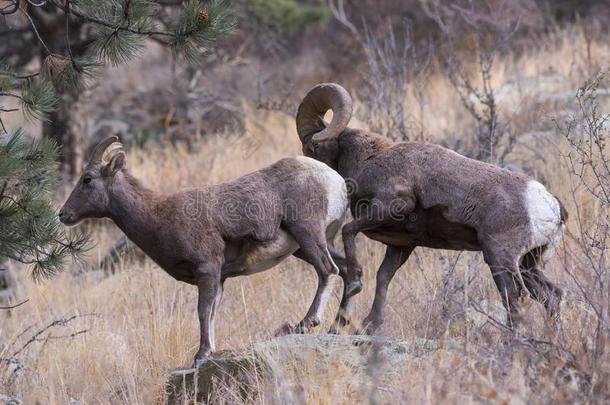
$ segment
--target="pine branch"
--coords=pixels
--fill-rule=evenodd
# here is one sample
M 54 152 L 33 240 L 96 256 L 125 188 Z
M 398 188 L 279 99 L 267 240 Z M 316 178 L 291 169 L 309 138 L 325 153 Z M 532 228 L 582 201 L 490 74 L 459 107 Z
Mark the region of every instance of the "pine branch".
M 21 106 L 25 116 L 32 119 L 43 120 L 45 119 L 45 115 L 53 111 L 57 103 L 57 98 L 54 86 L 48 81 L 39 79 L 26 83 L 21 90 L 21 96 L 17 97 L 21 100 Z
M 17 131 L 5 139 L 0 139 L 0 257 L 10 258 L 25 264 L 33 265 L 32 276 L 37 280 L 50 277 L 62 269 L 65 261 L 69 257 L 73 258 L 90 247 L 88 236 L 81 233 L 67 234 L 64 227 L 58 222 L 56 213 L 51 201 L 52 196 L 50 192 L 56 186 L 56 175 L 53 169 L 57 148 L 53 141 L 47 140 L 28 142 L 22 139 L 21 131 Z
M 235 29 L 236 21 L 225 0 L 213 0 L 209 2 L 208 7 L 202 7 L 199 1 L 195 0 L 189 0 L 184 3 L 182 11 L 173 28 L 174 38 L 171 45 L 175 52 L 183 55 L 190 63 L 196 63 L 208 52 L 210 47 L 223 36 Z
M 105 63 L 117 64 L 126 62 L 143 51 L 147 39 L 158 41 L 192 62 L 200 60 L 219 39 L 234 29 L 236 22 L 227 0 L 212 0 L 208 2 L 163 0 L 159 2 L 144 0 L 47 0 L 44 7 L 28 8 L 27 4 L 14 1 L 7 7 L 0 8 L 0 13 L 21 12 L 29 23 L 28 31 L 38 43 L 26 55 L 30 58 L 44 54 L 40 72 L 17 73 L 10 66 L 0 63 L 0 96 L 19 100 L 21 110 L 28 119 L 44 120 L 56 107 L 59 93 L 78 90 L 87 76 L 94 76 L 97 67 Z M 75 258 L 90 247 L 87 235 L 66 233 L 65 228 L 58 222 L 50 191 L 56 187 L 57 178 L 54 165 L 58 152 L 55 144 L 47 139 L 30 143 L 22 139 L 20 130 L 0 139 L 0 257 L 10 258 L 33 266 L 33 276 L 36 280 L 49 277 L 62 270 L 66 258 Z M 181 8 L 174 23 L 160 21 L 159 7 L 174 7 L 180 4 Z M 60 37 L 65 36 L 65 48 L 61 49 L 61 41 L 48 41 L 53 48 L 49 48 L 43 35 L 49 27 L 59 31 Z M 18 110 L 0 105 L 0 115 Z M 78 47 L 71 41 L 75 36 L 81 41 Z M 0 131 L 7 132 L 0 116 Z M 19 57 L 19 64 L 26 65 L 28 60 Z
M 170 32 L 148 29 L 137 29 L 127 25 L 118 25 L 93 16 L 77 9 L 72 8 L 68 9 L 57 0 L 53 0 L 49 2 L 54 5 L 73 16 L 80 18 L 84 21 L 98 25 L 118 31 L 124 31 L 135 34 L 145 36 L 160 36 L 171 37 L 174 35 Z

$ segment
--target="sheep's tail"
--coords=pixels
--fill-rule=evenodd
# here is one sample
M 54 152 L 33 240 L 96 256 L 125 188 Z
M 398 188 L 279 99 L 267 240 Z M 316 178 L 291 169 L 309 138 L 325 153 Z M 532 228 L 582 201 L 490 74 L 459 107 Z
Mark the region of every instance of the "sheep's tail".
M 567 221 L 569 216 L 568 212 L 565 208 L 563 204 L 560 199 L 555 196 L 554 196 L 558 203 L 559 203 L 560 211 L 560 216 L 561 224 L 565 224 Z
M 559 205 L 560 211 L 560 222 L 556 231 L 552 237 L 550 238 L 549 243 L 544 246 L 541 252 L 541 259 L 545 261 L 549 260 L 556 250 L 560 243 L 565 231 L 566 223 L 568 219 L 568 213 L 560 199 L 553 195 Z

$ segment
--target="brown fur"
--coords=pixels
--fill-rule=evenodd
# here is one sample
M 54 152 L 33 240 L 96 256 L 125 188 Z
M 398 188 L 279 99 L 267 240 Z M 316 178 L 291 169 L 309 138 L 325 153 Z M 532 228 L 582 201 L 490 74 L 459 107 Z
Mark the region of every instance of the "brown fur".
M 321 139 L 316 139 L 316 134 L 321 133 L 323 122 L 319 119 L 329 108 L 341 113 L 340 122 L 347 122 L 352 109 L 349 94 L 337 84 L 317 85 L 305 98 L 308 108 L 298 110 L 297 127 L 305 155 L 324 161 L 339 172 L 351 185 L 350 206 L 354 220 L 343 227 L 347 269 L 344 279 L 345 291 L 337 323 L 346 324 L 345 313 L 350 297 L 361 290 L 361 269 L 357 259 L 355 237 L 360 232 L 389 246 L 377 277 L 376 297 L 371 312 L 364 322 L 366 332 L 373 333 L 383 323 L 383 308 L 388 285 L 398 267 L 404 263 L 414 248 L 419 246 L 443 249 L 482 251 L 491 270 L 504 304 L 509 311 L 509 325 L 513 324 L 518 307 L 518 299 L 522 292 L 529 292 L 540 301 L 557 303 L 548 314 L 556 315 L 561 291 L 544 278 L 531 261 L 524 265 L 524 257 L 533 250 L 554 242 L 550 236 L 538 244 L 541 237 L 530 221 L 530 215 L 549 215 L 554 198 L 526 176 L 462 156 L 438 145 L 414 142 L 395 143 L 378 134 L 344 127 L 331 123 Z M 560 204 L 561 213 L 552 218 L 549 234 L 559 235 L 567 214 Z M 324 94 L 328 100 L 339 100 L 336 105 L 316 102 L 310 98 L 319 96 L 321 89 L 326 93 L 335 93 L 334 97 Z M 548 208 L 528 202 L 529 195 L 536 202 L 549 202 Z M 531 269 L 524 281 L 519 267 Z M 317 110 L 312 108 L 317 105 L 322 106 Z
M 337 269 L 328 251 L 327 240 L 332 240 L 340 226 L 346 206 L 347 198 L 343 180 L 327 166 L 307 158 L 283 159 L 270 166 L 227 183 L 183 190 L 170 194 L 161 194 L 147 189 L 124 168 L 124 153 L 115 151 L 108 162 L 102 161 L 100 152 L 89 164 L 60 212 L 61 221 L 70 226 L 85 218 L 107 217 L 112 219 L 126 235 L 173 278 L 199 287 L 198 309 L 201 329 L 201 343 L 194 363 L 197 367 L 214 349 L 213 322 L 226 278 L 250 274 L 268 269 L 292 254 L 313 265 L 319 277 L 319 288 L 307 314 L 296 330 L 301 332 L 320 323 L 319 315 L 329 292 L 329 278 Z M 338 181 L 332 191 L 323 180 L 329 176 Z M 338 200 L 333 215 L 328 214 L 334 199 Z

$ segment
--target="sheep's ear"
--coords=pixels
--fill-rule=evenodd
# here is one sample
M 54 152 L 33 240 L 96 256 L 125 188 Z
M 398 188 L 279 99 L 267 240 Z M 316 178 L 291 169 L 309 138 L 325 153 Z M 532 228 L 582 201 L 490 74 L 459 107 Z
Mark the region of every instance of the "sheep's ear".
M 125 152 L 119 152 L 112 157 L 107 165 L 102 168 L 102 175 L 107 176 L 105 177 L 110 177 L 114 176 L 117 172 L 123 168 L 125 164 Z

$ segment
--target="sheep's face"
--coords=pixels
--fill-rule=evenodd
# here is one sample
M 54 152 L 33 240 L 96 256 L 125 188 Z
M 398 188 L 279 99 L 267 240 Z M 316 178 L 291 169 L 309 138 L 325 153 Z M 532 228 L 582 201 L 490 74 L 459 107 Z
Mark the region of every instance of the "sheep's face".
M 69 226 L 74 225 L 86 218 L 98 218 L 106 216 L 109 212 L 110 204 L 109 189 L 113 185 L 116 174 L 124 167 L 124 153 L 118 153 L 106 164 L 89 165 L 81 176 L 65 204 L 61 209 L 59 213 L 59 218 L 62 223 Z
M 336 164 L 339 146 L 336 138 L 327 140 L 316 142 L 309 141 L 303 144 L 303 154 L 308 157 L 318 160 L 325 163 L 332 168 L 336 170 L 337 169 Z

